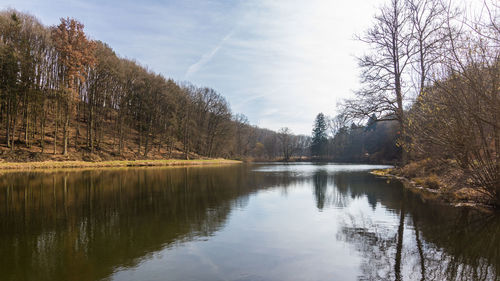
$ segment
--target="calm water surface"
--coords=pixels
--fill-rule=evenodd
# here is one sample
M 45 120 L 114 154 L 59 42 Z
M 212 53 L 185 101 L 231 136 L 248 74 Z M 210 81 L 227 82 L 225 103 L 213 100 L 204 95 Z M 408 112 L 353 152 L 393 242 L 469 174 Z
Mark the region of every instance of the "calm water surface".
M 368 173 L 377 166 L 360 165 L 278 164 L 254 164 L 213 167 L 167 168 L 146 168 L 20 173 L 9 173 L 0 176 L 0 280 L 139 280 L 456 280 L 500 280 L 500 219 L 498 215 L 480 215 L 471 210 L 452 208 L 425 201 L 403 188 L 399 182 L 387 182 Z

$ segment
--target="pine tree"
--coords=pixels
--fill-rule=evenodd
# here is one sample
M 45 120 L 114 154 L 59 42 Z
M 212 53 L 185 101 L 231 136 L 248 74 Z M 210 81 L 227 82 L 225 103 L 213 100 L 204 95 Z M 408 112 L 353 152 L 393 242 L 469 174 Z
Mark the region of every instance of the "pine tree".
M 322 157 L 325 156 L 327 144 L 327 124 L 325 115 L 323 113 L 319 113 L 316 117 L 313 128 L 312 133 L 312 141 L 311 150 L 312 156 Z

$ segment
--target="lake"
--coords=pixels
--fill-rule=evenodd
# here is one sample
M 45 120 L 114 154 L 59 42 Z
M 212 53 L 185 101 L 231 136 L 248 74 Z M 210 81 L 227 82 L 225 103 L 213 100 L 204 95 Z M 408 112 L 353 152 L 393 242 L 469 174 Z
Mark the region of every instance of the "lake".
M 114 280 L 118 281 L 177 280 L 473 280 L 500 280 L 500 217 L 494 214 L 481 214 L 469 209 L 451 207 L 429 201 L 403 188 L 401 183 L 377 177 L 368 172 L 381 166 L 298 163 L 290 164 L 271 163 L 202 167 L 161 168 L 157 167 L 29 172 L 11 172 L 0 175 L 0 280 Z

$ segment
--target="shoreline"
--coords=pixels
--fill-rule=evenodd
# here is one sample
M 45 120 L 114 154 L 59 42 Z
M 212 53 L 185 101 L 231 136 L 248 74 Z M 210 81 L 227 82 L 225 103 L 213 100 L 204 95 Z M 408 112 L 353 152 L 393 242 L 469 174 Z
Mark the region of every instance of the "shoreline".
M 93 168 L 131 167 L 151 167 L 174 166 L 189 166 L 212 165 L 241 164 L 243 162 L 238 160 L 218 159 L 196 159 L 192 160 L 172 159 L 166 160 L 123 160 L 101 161 L 97 161 L 93 162 L 89 161 L 51 161 L 29 162 L 0 162 L 0 171 L 4 172 L 9 171 L 13 171 L 54 169 Z
M 390 173 L 392 169 L 384 169 L 382 170 L 372 170 L 370 174 L 380 177 L 390 179 L 394 179 L 400 181 L 403 185 L 404 188 L 416 193 L 420 196 L 425 200 L 432 200 L 436 202 L 458 208 L 470 208 L 482 212 L 490 213 L 495 211 L 494 206 L 471 200 L 464 201 L 462 200 L 458 200 L 455 194 L 452 192 L 435 189 L 428 188 L 418 184 L 418 183 L 411 179 L 406 177 L 395 175 Z

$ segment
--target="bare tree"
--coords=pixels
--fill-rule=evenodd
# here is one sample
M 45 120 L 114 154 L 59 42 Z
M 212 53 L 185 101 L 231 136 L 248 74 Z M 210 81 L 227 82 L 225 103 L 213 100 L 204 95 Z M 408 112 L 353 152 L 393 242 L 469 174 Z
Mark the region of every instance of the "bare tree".
M 290 158 L 293 153 L 294 148 L 293 141 L 293 137 L 292 133 L 290 129 L 286 127 L 284 127 L 278 130 L 278 139 L 280 143 L 282 154 L 285 161 L 289 161 Z
M 495 12 L 483 19 L 477 18 L 473 20 L 465 18 L 454 20 L 451 16 L 447 18 L 447 28 L 448 40 L 447 49 L 444 55 L 445 59 L 440 64 L 440 72 L 435 74 L 438 78 L 431 87 L 427 87 L 413 108 L 409 124 L 410 132 L 415 139 L 413 146 L 425 155 L 429 155 L 429 151 L 440 152 L 433 157 L 456 159 L 464 173 L 470 180 L 472 186 L 485 193 L 496 204 L 500 205 L 500 97 L 499 93 L 500 85 L 500 47 L 498 40 L 500 33 L 497 28 L 499 19 L 498 7 Z
M 421 94 L 424 89 L 430 82 L 430 75 L 433 67 L 438 63 L 444 51 L 444 46 L 447 38 L 445 30 L 446 14 L 447 7 L 440 0 L 407 0 L 407 8 L 409 13 L 410 23 L 412 30 L 412 43 L 415 54 L 412 67 L 417 75 L 416 87 L 415 94 Z M 450 13 L 449 16 L 455 16 Z
M 375 18 L 375 25 L 362 36 L 357 37 L 371 48 L 371 53 L 359 58 L 359 64 L 362 70 L 361 81 L 364 87 L 356 93 L 356 98 L 344 102 L 343 106 L 345 116 L 349 118 L 366 119 L 376 113 L 376 120 L 398 120 L 402 132 L 404 132 L 404 115 L 405 95 L 403 78 L 410 63 L 413 55 L 412 34 L 412 28 L 408 11 L 403 0 L 391 0 L 390 5 L 381 7 Z M 403 153 L 403 164 L 406 160 L 406 153 Z

